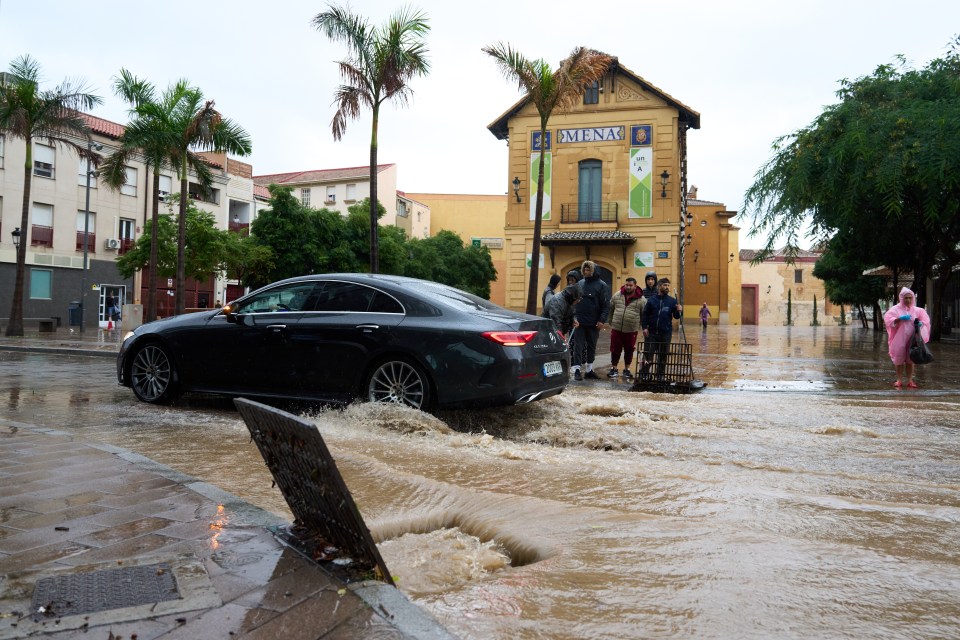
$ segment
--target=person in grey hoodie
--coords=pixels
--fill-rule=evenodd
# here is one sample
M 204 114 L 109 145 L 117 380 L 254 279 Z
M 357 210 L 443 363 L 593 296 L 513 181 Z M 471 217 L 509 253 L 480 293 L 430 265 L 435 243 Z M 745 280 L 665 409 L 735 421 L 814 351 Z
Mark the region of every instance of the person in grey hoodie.
M 546 312 L 547 302 L 556 295 L 556 289 L 561 279 L 560 274 L 553 274 L 550 278 L 548 285 L 544 290 L 542 294 L 542 307 L 544 317 L 546 317 Z

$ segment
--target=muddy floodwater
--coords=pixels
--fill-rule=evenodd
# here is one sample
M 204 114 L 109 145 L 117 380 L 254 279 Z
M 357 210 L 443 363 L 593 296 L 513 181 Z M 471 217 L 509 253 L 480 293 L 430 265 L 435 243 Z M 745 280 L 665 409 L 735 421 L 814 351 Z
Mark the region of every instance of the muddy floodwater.
M 960 636 L 960 345 L 934 344 L 935 362 L 918 371 L 919 390 L 896 391 L 883 337 L 858 328 L 712 328 L 687 332 L 698 377 L 708 383 L 706 391 L 691 395 L 629 393 L 627 383 L 606 380 L 607 355 L 597 356 L 603 380 L 572 383 L 562 395 L 526 406 L 429 415 L 394 407 L 355 405 L 342 411 L 298 406 L 321 430 L 401 590 L 462 638 L 940 638 Z M 0 352 L 0 416 L 58 428 L 126 448 L 213 483 L 275 513 L 289 515 L 240 419 L 228 401 L 195 396 L 172 408 L 138 404 L 129 390 L 115 387 L 111 360 Z

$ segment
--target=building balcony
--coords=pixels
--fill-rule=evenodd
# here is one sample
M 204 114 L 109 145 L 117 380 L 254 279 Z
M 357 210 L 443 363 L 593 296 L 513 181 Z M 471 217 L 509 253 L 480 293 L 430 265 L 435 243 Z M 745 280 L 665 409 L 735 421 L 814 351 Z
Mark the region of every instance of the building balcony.
M 244 236 L 249 235 L 249 223 L 244 223 L 237 221 L 230 220 L 228 226 L 229 230 L 240 234 Z
M 53 228 L 49 226 L 37 225 L 31 225 L 31 233 L 30 242 L 31 246 L 36 246 L 52 248 L 53 244 Z
M 135 244 L 135 240 L 131 238 L 121 238 L 120 241 L 121 243 L 118 251 L 118 255 L 123 255 L 129 251 L 133 248 Z
M 92 232 L 88 232 L 86 235 L 87 239 L 87 248 L 88 252 L 95 252 L 96 242 L 96 234 Z M 82 231 L 77 231 L 76 236 L 76 250 L 82 252 L 84 247 L 84 239 L 85 233 Z
M 595 203 L 567 203 L 561 204 L 561 224 L 573 224 L 606 223 L 616 226 L 618 222 L 619 202 L 597 202 Z

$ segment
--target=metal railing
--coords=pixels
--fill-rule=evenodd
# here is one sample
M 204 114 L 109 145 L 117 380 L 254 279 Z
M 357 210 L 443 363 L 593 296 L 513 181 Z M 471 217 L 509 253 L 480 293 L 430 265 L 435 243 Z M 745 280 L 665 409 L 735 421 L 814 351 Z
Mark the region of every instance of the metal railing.
M 561 223 L 618 222 L 618 202 L 599 202 L 597 203 L 586 203 L 582 204 L 576 203 L 561 204 Z

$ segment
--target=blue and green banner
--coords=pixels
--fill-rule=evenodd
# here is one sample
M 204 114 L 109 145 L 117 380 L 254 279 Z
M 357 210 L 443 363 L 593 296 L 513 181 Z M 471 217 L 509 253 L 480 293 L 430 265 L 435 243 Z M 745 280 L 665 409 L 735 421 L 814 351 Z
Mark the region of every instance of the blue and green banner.
M 643 147 L 631 147 L 630 153 L 629 207 L 628 218 L 652 218 L 652 180 L 653 152 L 652 147 L 645 146 Z
M 546 152 L 544 155 L 544 178 L 543 199 L 542 220 L 547 221 L 551 220 L 551 181 L 552 159 L 552 152 Z M 539 152 L 531 155 L 530 169 L 531 181 L 532 188 L 529 196 L 530 206 L 530 220 L 534 222 L 536 214 L 536 195 L 538 187 L 539 166 L 540 156 Z

